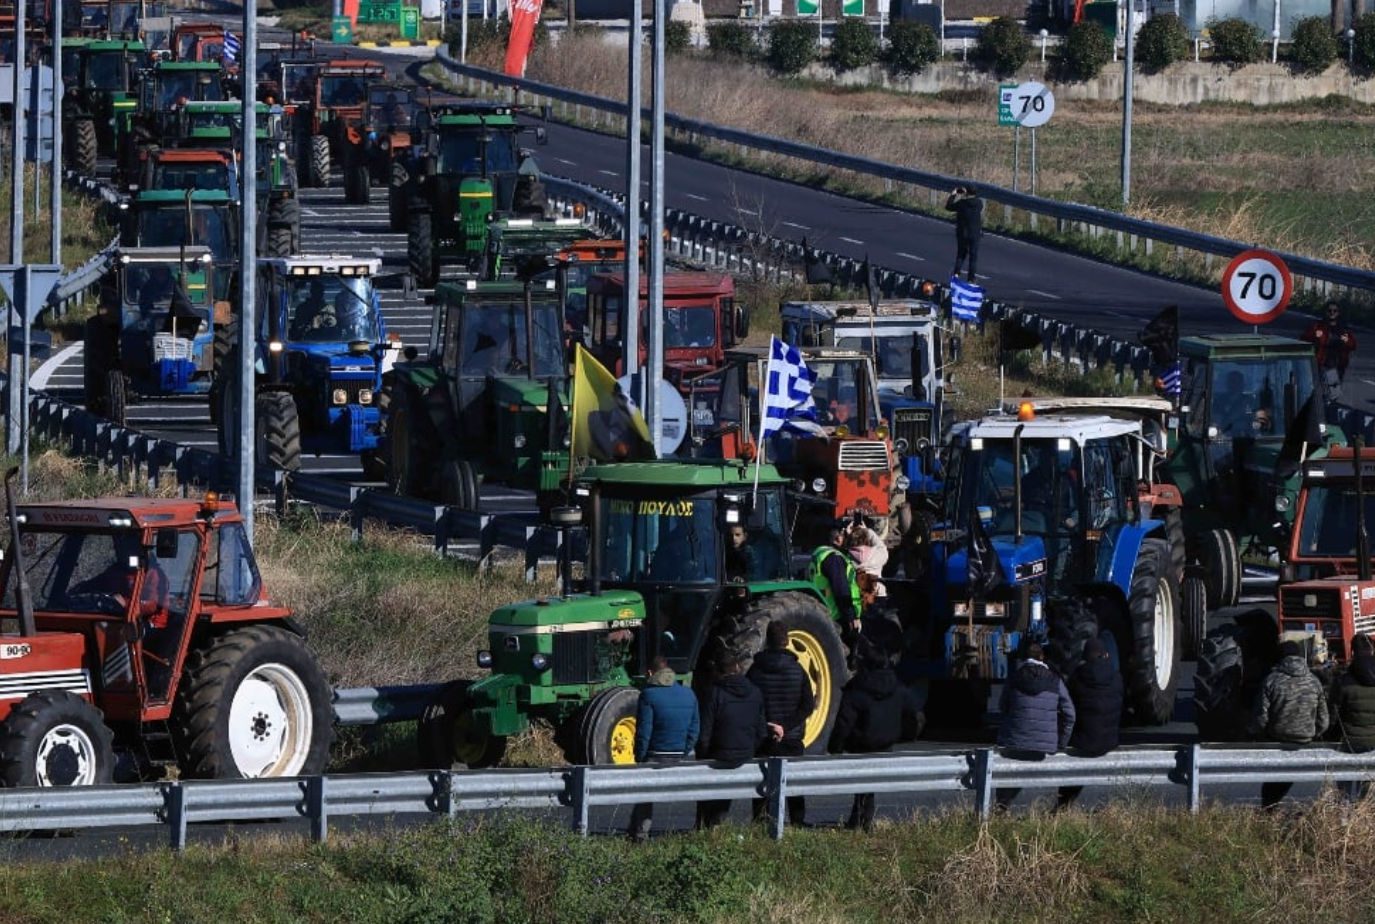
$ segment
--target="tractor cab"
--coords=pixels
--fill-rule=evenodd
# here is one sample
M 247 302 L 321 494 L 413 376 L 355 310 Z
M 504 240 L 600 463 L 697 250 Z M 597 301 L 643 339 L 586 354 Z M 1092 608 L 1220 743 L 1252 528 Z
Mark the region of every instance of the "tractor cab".
M 225 32 L 223 26 L 211 23 L 190 23 L 184 22 L 177 24 L 173 31 L 170 43 L 173 59 L 179 62 L 222 62 L 224 57 Z
M 546 218 L 519 217 L 494 218 L 489 224 L 487 232 L 488 249 L 484 265 L 479 267 L 481 277 L 488 280 L 517 277 L 539 282 L 556 279 L 557 255 L 562 249 L 585 234 L 587 230 L 581 219 L 572 217 Z
M 571 761 L 593 764 L 633 764 L 638 694 L 656 657 L 664 657 L 682 683 L 706 689 L 720 660 L 751 657 L 761 649 L 766 625 L 777 620 L 788 628 L 788 642 L 810 683 L 817 703 L 804 722 L 803 741 L 811 752 L 824 751 L 846 675 L 844 646 L 827 610 L 810 584 L 788 580 L 786 480 L 769 466 L 756 467 L 737 461 L 685 463 L 639 462 L 596 465 L 584 471 L 573 489 L 577 507 L 555 509 L 555 522 L 565 530 L 580 522 L 587 527 L 587 573 L 576 594 L 566 576 L 562 595 L 503 606 L 490 614 L 487 646 L 476 655 L 483 678 L 452 684 L 441 694 L 443 709 L 428 711 L 418 730 L 425 766 L 489 766 L 502 756 L 506 740 L 539 719 L 549 722 Z
M 1178 585 L 1163 522 L 1146 517 L 1138 496 L 1143 454 L 1148 448 L 1140 422 L 1101 415 L 1038 414 L 1027 404 L 1016 416 L 1000 415 L 957 425 L 951 434 L 941 520 L 932 533 L 932 603 L 941 669 L 946 677 L 986 682 L 1006 680 L 1017 648 L 1030 639 L 1054 646 L 1062 670 L 1075 667 L 1088 636 L 1102 636 L 1117 652 L 1127 684 L 1128 703 L 1140 720 L 1159 725 L 1171 716 L 1179 657 Z
M 560 250 L 556 258 L 558 287 L 563 299 L 565 323 L 573 340 L 586 344 L 588 340 L 587 325 L 588 284 L 594 276 L 621 273 L 625 271 L 626 248 L 623 240 L 579 239 Z
M 64 40 L 64 81 L 70 81 L 63 99 L 64 153 L 70 166 L 87 176 L 94 175 L 97 157 L 114 155 L 118 140 L 127 136 L 137 103 L 134 97 L 138 63 L 144 52 L 144 46 L 137 42 L 100 40 L 83 41 L 70 50 Z
M 189 102 L 224 101 L 226 97 L 222 83 L 222 69 L 219 63 L 208 61 L 159 61 L 143 75 L 139 89 L 139 110 L 141 115 L 164 115 L 170 117 L 175 109 Z
M 122 202 L 123 221 L 121 242 L 124 247 L 207 247 L 217 268 L 214 296 L 217 300 L 228 300 L 233 281 L 233 269 L 238 259 L 238 203 L 224 190 L 142 190 L 131 200 Z
M 230 155 L 218 150 L 184 148 L 186 149 L 154 149 L 148 152 L 144 165 L 142 189 L 168 191 L 204 190 L 225 192 L 231 199 L 237 201 L 240 194 L 238 170 Z
M 369 85 L 365 102 L 360 117 L 346 125 L 342 156 L 345 180 L 346 202 L 364 204 L 371 201 L 371 187 L 375 183 L 390 187 L 395 162 L 408 156 L 424 106 L 417 96 L 417 87 L 389 82 L 376 82 Z M 404 222 L 393 230 L 404 231 Z M 396 206 L 389 201 L 389 206 L 393 211 Z
M 563 347 L 563 323 L 554 279 L 442 283 L 434 294 L 435 305 L 427 358 L 398 363 L 393 371 L 384 442 L 388 483 L 396 493 L 441 499 L 448 504 L 477 509 L 479 478 L 535 489 L 546 506 L 568 475 L 567 368 Z

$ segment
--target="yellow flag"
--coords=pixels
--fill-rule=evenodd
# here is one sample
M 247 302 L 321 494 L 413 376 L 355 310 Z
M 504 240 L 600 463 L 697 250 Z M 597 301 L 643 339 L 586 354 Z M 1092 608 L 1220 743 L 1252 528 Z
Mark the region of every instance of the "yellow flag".
M 588 458 L 604 461 L 620 461 L 656 458 L 647 426 L 641 414 L 629 400 L 612 374 L 579 344 L 576 350 L 573 388 L 571 454 L 575 458 Z

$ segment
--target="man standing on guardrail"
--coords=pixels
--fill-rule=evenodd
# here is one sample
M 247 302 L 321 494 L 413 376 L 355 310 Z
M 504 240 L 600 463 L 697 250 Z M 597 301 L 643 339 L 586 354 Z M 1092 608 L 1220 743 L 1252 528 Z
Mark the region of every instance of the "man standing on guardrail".
M 1329 724 L 1328 703 L 1322 684 L 1310 669 L 1303 649 L 1298 642 L 1290 640 L 1280 644 L 1280 661 L 1264 680 L 1255 705 L 1254 726 L 1264 738 L 1286 745 L 1305 745 L 1311 743 L 1325 732 Z M 1262 783 L 1262 807 L 1269 809 L 1279 804 L 1292 788 L 1293 783 L 1288 781 Z
M 758 752 L 760 757 L 798 757 L 804 754 L 803 736 L 806 722 L 815 707 L 815 699 L 810 682 L 795 654 L 788 649 L 789 640 L 787 624 L 775 619 L 766 628 L 765 649 L 756 654 L 746 677 L 760 690 L 764 700 L 766 722 L 769 733 Z M 788 819 L 790 824 L 802 827 L 805 820 L 805 799 L 799 795 L 787 798 Z M 764 799 L 756 799 L 753 804 L 753 814 L 756 821 L 762 819 L 766 804 Z
M 697 698 L 689 688 L 676 683 L 676 675 L 661 655 L 653 660 L 638 704 L 636 720 L 635 759 L 637 763 L 654 762 L 676 762 L 691 758 L 701 728 Z M 632 810 L 629 831 L 631 839 L 638 843 L 647 840 L 652 824 L 653 803 L 638 803 Z
M 976 277 L 976 267 L 982 230 L 983 201 L 972 187 L 958 186 L 950 194 L 945 204 L 946 210 L 955 212 L 955 232 L 957 247 L 957 254 L 952 275 L 958 276 L 967 257 L 969 262 L 968 266 L 967 281 L 974 282 Z
M 1329 300 L 1324 307 L 1324 318 L 1312 322 L 1299 339 L 1315 344 L 1317 362 L 1322 380 L 1323 392 L 1328 405 L 1340 401 L 1342 384 L 1351 356 L 1358 347 L 1354 331 L 1341 321 L 1341 307 L 1335 300 Z
M 1072 735 L 1076 720 L 1075 708 L 1064 682 L 1045 662 L 1044 650 L 1040 644 L 1033 642 L 1026 645 L 1024 658 L 1004 685 L 1000 700 L 1001 724 L 999 729 L 998 744 L 1004 757 L 1021 760 L 1039 760 L 1066 747 Z M 1000 810 L 1007 809 L 1021 790 L 1009 787 L 996 789 L 996 801 Z
M 698 756 L 733 769 L 754 758 L 760 746 L 768 736 L 763 695 L 745 675 L 745 666 L 751 657 L 735 651 L 726 655 L 719 666 L 720 676 L 705 697 L 702 710 L 701 733 L 698 743 Z M 698 804 L 697 828 L 711 828 L 725 820 L 731 805 L 730 800 L 707 800 Z

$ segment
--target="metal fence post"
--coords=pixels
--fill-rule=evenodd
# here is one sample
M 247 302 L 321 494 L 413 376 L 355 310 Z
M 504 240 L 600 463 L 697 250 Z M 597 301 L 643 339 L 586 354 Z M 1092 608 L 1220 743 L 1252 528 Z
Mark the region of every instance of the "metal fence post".
M 178 781 L 170 782 L 165 790 L 167 819 L 169 827 L 169 845 L 174 850 L 179 851 L 185 848 L 187 841 L 187 824 L 185 804 L 185 789 L 182 783 Z
M 764 770 L 764 794 L 770 815 L 769 822 L 770 836 L 775 840 L 782 840 L 786 822 L 786 810 L 787 762 L 784 758 L 773 757 L 766 760 Z
M 327 840 L 328 830 L 326 776 L 320 775 L 306 779 L 306 808 L 310 823 L 311 840 L 316 843 L 323 843 Z
M 976 810 L 981 820 L 987 820 L 992 812 L 993 794 L 992 749 L 982 748 L 974 752 L 974 772 L 975 804 Z
M 590 808 L 589 804 L 590 786 L 588 778 L 588 766 L 575 766 L 569 774 L 569 794 L 574 816 L 573 830 L 579 835 L 585 837 L 589 834 L 589 822 Z
M 1197 815 L 1201 808 L 1201 792 L 1200 769 L 1201 746 L 1196 743 L 1189 747 L 1186 758 L 1187 762 L 1188 794 L 1189 811 Z

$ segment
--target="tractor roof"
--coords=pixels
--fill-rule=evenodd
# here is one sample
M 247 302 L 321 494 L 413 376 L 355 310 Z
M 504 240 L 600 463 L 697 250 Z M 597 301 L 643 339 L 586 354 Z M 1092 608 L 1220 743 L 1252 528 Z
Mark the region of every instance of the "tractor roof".
M 157 247 L 135 247 L 121 248 L 117 254 L 117 262 L 122 264 L 137 263 L 156 263 L 177 262 L 183 260 L 189 262 L 196 261 L 211 262 L 211 253 L 208 247 L 201 245 L 189 245 L 183 248 L 167 246 Z
M 516 123 L 516 111 L 508 105 L 475 101 L 456 104 L 443 104 L 432 107 L 431 112 L 436 125 L 443 127 L 478 127 L 482 126 L 503 127 L 514 127 Z
M 364 276 L 376 275 L 380 271 L 381 259 L 374 257 L 359 257 L 337 254 L 300 254 L 287 257 L 263 258 L 258 259 L 258 267 L 270 269 L 282 275 L 311 276 L 325 275 Z
M 780 310 L 783 316 L 819 323 L 828 323 L 840 318 L 889 318 L 906 320 L 914 316 L 923 317 L 935 317 L 938 307 L 929 301 L 915 299 L 879 301 L 876 309 L 867 301 L 803 302 L 784 302 Z
M 145 50 L 144 44 L 140 41 L 110 40 L 97 39 L 88 42 L 82 46 L 83 51 L 92 53 L 107 52 L 141 52 Z M 68 41 L 64 38 L 64 45 Z
M 480 301 L 486 299 L 512 300 L 524 297 L 525 285 L 517 280 L 481 281 L 469 279 L 461 282 L 443 282 L 435 287 L 435 301 L 442 303 L 461 301 Z M 552 298 L 557 298 L 556 281 L 552 278 L 537 281 L 531 285 L 532 298 L 540 301 Z
M 138 205 L 183 205 L 187 198 L 187 190 L 141 190 L 135 200 Z M 232 201 L 225 190 L 206 190 L 198 189 L 190 191 L 191 203 L 198 205 L 213 205 L 228 204 Z
M 1104 415 L 1057 415 L 1051 414 L 1024 421 L 1013 415 L 993 416 L 970 422 L 965 433 L 970 438 L 1001 440 L 1011 440 L 1020 427 L 1022 439 L 1047 439 L 1070 438 L 1080 445 L 1089 440 L 1126 434 L 1140 434 L 1142 428 L 1138 422 L 1117 419 Z
M 871 360 L 871 354 L 865 351 L 819 346 L 796 347 L 805 359 L 820 362 L 867 361 Z M 765 361 L 769 359 L 769 346 L 764 345 L 738 347 L 727 351 L 727 356 L 737 360 L 741 359 L 757 361 Z
M 219 34 L 225 31 L 223 26 L 212 22 L 183 22 L 177 24 L 175 31 L 182 34 L 189 33 L 200 33 Z
M 583 472 L 579 480 L 607 485 L 623 485 L 649 488 L 657 487 L 688 489 L 738 488 L 748 492 L 754 483 L 756 467 L 759 473 L 759 484 L 772 484 L 788 483 L 772 465 L 755 466 L 740 460 L 657 460 L 641 462 L 605 463 L 590 467 Z
M 664 297 L 675 297 L 679 298 L 706 293 L 717 295 L 733 294 L 735 290 L 733 276 L 726 274 L 698 271 L 668 271 L 663 274 Z M 625 273 L 607 273 L 600 277 L 602 287 L 624 290 L 625 284 Z M 641 297 L 647 297 L 648 289 L 648 273 L 643 273 L 640 278 Z
M 186 148 L 168 149 L 164 148 L 153 151 L 150 156 L 160 163 L 201 163 L 212 162 L 222 165 L 228 165 L 230 161 L 229 154 L 222 150 L 199 148 Z
M 23 528 L 91 528 L 98 529 L 119 528 L 171 527 L 189 525 L 201 518 L 203 511 L 212 511 L 219 517 L 238 519 L 238 513 L 233 501 L 221 501 L 209 498 L 203 501 L 177 498 L 152 498 L 127 497 L 78 500 L 19 505 L 17 512 L 24 516 Z
M 209 71 L 220 72 L 221 64 L 215 61 L 177 61 L 159 60 L 154 65 L 154 69 L 159 72 Z
M 187 101 L 182 107 L 189 113 L 205 112 L 214 113 L 238 114 L 242 112 L 242 102 L 238 100 L 226 100 L 222 101 Z M 279 108 L 260 101 L 255 105 L 255 111 L 261 114 L 272 114 L 273 108 Z
M 1184 337 L 1179 341 L 1182 354 L 1194 356 L 1223 355 L 1313 354 L 1312 344 L 1291 338 L 1273 335 L 1239 333 Z
M 1122 397 L 1057 397 L 1033 398 L 1016 404 L 1030 404 L 1037 414 L 1058 414 L 1062 416 L 1105 416 L 1122 419 L 1143 419 L 1162 420 L 1174 412 L 1174 405 L 1168 399 L 1144 396 Z M 1010 408 L 1009 413 L 1015 413 L 1015 404 Z
M 564 247 L 557 256 L 560 260 L 570 263 L 576 263 L 582 261 L 625 260 L 626 248 L 623 239 L 606 240 L 598 239 L 581 239 L 572 242 Z

